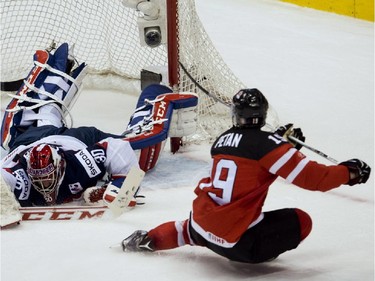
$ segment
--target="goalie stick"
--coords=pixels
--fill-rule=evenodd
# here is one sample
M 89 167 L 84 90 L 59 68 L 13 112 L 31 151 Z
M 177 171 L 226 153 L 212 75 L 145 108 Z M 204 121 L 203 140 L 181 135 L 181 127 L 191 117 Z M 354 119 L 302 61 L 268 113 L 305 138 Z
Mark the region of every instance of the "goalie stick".
M 22 221 L 37 221 L 48 220 L 59 221 L 76 220 L 99 219 L 109 219 L 113 216 L 111 212 L 107 206 L 75 206 L 62 206 L 40 207 L 22 207 L 19 209 L 22 215 Z
M 145 174 L 144 171 L 137 167 L 132 167 L 127 175 L 125 180 L 120 188 L 116 186 L 110 184 L 107 188 L 103 195 L 104 201 L 107 204 L 108 208 L 112 211 L 114 218 L 118 217 L 126 211 L 131 201 L 134 197 L 136 193 Z M 108 201 L 105 199 L 109 197 L 111 198 L 115 197 L 112 201 Z
M 43 221 L 50 220 L 55 221 L 80 220 L 103 219 L 113 219 L 113 214 L 111 210 L 106 205 L 89 206 L 63 205 L 59 206 L 55 206 L 47 207 L 49 206 L 35 207 L 22 207 L 19 209 L 21 216 L 20 221 L 13 223 L 16 224 L 22 221 Z M 134 204 L 132 204 L 123 210 L 129 210 L 133 209 L 137 205 L 143 205 L 144 203 L 139 203 L 134 201 Z M 0 227 L 3 228 L 8 228 L 8 225 Z M 10 227 L 13 224 L 9 224 Z

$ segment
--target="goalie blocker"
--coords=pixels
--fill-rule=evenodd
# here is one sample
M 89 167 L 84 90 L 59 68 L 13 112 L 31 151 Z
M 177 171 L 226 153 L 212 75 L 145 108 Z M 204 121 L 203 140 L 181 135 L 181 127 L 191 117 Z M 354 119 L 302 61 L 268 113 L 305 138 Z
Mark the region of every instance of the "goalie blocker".
M 198 103 L 198 98 L 196 94 L 190 93 L 174 93 L 169 87 L 158 84 L 151 84 L 144 89 L 141 94 L 137 103 L 135 112 L 131 117 L 127 129 L 131 131 L 135 131 L 135 134 L 125 137 L 130 143 L 134 150 L 140 150 L 139 155 L 139 164 L 141 169 L 146 172 L 154 167 L 157 162 L 166 140 L 169 137 L 181 137 L 193 134 L 196 130 L 197 119 L 196 107 Z M 145 128 L 150 124 L 146 131 L 137 133 L 137 128 Z

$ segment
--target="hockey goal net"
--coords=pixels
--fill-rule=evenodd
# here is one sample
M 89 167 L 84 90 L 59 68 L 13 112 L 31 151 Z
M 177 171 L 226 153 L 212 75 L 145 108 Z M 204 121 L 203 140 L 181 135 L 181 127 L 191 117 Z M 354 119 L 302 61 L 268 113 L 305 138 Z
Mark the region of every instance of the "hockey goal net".
M 198 132 L 187 141 L 213 140 L 219 133 L 230 127 L 231 123 L 228 105 L 233 94 L 245 86 L 232 72 L 218 53 L 204 29 L 197 14 L 194 0 L 153 0 L 149 1 L 125 0 L 43 0 L 24 0 L 20 1 L 4 0 L 1 3 L 1 82 L 16 81 L 25 77 L 33 65 L 32 56 L 37 49 L 46 49 L 53 41 L 58 45 L 64 42 L 74 45 L 74 54 L 79 62 L 86 62 L 90 74 L 102 77 L 120 77 L 128 82 L 120 85 L 127 85 L 124 91 L 129 94 L 139 94 L 142 86 L 141 78 L 147 77 L 148 69 L 161 75 L 161 82 L 170 86 L 177 92 L 191 91 L 199 94 L 198 115 Z M 162 37 L 161 45 L 151 47 L 144 43 L 146 29 L 157 27 Z M 111 87 L 107 79 L 105 83 L 100 82 L 102 87 Z M 87 79 L 87 81 L 95 81 L 99 79 Z

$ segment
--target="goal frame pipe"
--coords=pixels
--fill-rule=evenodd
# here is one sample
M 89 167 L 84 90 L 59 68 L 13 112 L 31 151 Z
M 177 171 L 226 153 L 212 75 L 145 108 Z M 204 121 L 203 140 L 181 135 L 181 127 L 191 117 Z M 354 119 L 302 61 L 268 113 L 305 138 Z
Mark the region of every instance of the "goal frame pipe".
M 179 59 L 177 34 L 178 18 L 177 14 L 178 12 L 178 0 L 166 0 L 167 8 L 167 40 L 168 62 L 168 80 L 170 87 L 174 90 L 178 90 L 179 80 L 179 63 L 178 65 Z

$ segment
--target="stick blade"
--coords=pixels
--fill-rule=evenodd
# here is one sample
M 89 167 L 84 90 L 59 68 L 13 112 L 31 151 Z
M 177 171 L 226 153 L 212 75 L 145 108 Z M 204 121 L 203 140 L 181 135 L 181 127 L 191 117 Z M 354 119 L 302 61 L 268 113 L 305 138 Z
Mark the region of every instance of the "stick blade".
M 137 167 L 133 167 L 129 172 L 124 182 L 121 187 L 117 192 L 117 196 L 115 198 L 112 202 L 105 201 L 109 209 L 112 211 L 114 218 L 116 218 L 120 216 L 126 211 L 129 204 L 134 197 L 135 194 L 145 174 L 144 171 Z M 104 198 L 106 197 L 106 193 L 112 191 L 107 188 L 104 194 Z

